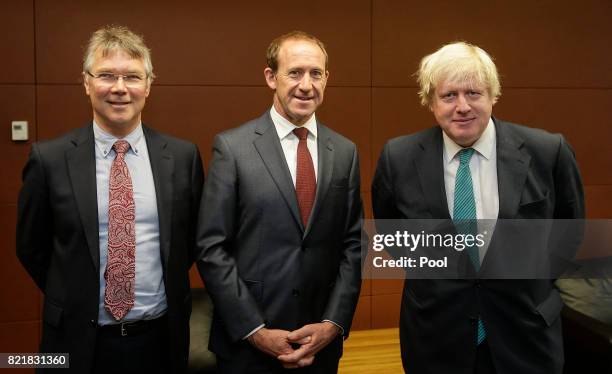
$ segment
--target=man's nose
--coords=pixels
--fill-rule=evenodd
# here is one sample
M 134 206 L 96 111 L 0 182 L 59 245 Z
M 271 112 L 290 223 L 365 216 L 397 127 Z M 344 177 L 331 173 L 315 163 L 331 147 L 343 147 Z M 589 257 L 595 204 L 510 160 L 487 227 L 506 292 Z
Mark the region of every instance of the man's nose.
M 471 107 L 468 101 L 465 96 L 466 95 L 459 94 L 461 95 L 458 95 L 457 107 L 456 109 L 457 111 L 462 113 L 467 112 L 471 110 Z
M 117 78 L 111 87 L 113 93 L 117 93 L 126 92 L 127 90 L 125 83 L 123 79 L 123 76 L 118 76 Z
M 299 86 L 300 90 L 305 91 L 310 91 L 312 87 L 312 80 L 308 74 L 304 74 L 300 82 Z

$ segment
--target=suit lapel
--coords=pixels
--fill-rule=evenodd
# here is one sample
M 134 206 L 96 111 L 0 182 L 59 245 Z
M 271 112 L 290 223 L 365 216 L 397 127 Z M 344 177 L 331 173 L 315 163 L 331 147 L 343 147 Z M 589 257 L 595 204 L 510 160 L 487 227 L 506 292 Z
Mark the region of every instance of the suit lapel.
M 328 129 L 317 122 L 318 132 L 317 140 L 318 164 L 317 186 L 314 205 L 310 215 L 304 237 L 309 233 L 316 217 L 322 206 L 329 188 L 332 178 L 334 158 L 333 145 Z
M 443 165 L 443 147 L 442 130 L 438 127 L 432 129 L 431 136 L 423 140 L 420 145 L 423 151 L 414 162 L 417 170 L 424 197 L 433 218 L 446 219 L 450 219 L 445 189 Z
M 155 186 L 157 207 L 159 220 L 160 236 L 159 241 L 164 263 L 164 270 L 167 266 L 170 251 L 172 219 L 173 199 L 174 161 L 172 153 L 168 150 L 166 141 L 155 131 L 143 126 Z
M 90 254 L 97 273 L 99 272 L 100 263 L 99 260 L 99 230 L 97 196 L 95 151 L 95 145 L 92 124 L 77 131 L 73 140 L 74 148 L 68 150 L 65 155 L 68 167 L 70 181 L 84 230 L 87 243 Z
M 303 231 L 304 229 L 300 216 L 295 189 L 282 149 L 277 133 L 268 111 L 263 116 L 258 119 L 255 134 L 261 135 L 253 141 L 255 147 L 287 204 L 296 222 Z
M 523 141 L 521 138 L 512 133 L 508 127 L 503 122 L 493 119 L 496 127 L 497 141 L 497 169 L 499 200 L 499 213 L 498 217 L 501 219 L 509 219 L 515 216 L 519 205 L 521 193 L 523 189 L 530 162 L 530 156 L 521 151 Z

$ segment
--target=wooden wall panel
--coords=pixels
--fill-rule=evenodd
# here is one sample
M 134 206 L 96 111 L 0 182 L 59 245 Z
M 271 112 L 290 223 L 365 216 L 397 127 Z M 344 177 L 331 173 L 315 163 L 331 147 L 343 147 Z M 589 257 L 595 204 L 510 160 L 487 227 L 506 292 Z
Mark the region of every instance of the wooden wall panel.
M 2 170 L 2 187 L 0 190 L 0 204 L 5 203 L 16 204 L 19 189 L 21 185 L 21 173 L 30 149 L 30 143 L 37 137 L 35 110 L 35 87 L 32 85 L 0 85 L 0 102 L 4 103 L 0 108 L 0 122 L 3 128 L 0 139 L 0 147 L 3 151 L 3 157 L 0 158 L 0 170 Z M 12 120 L 23 120 L 28 121 L 29 126 L 29 138 L 33 140 L 26 142 L 15 142 L 11 140 L 10 133 L 10 128 Z
M 612 185 L 587 185 L 585 188 L 585 194 L 586 216 L 590 219 L 612 219 L 612 199 L 609 197 L 612 196 Z
M 371 328 L 371 296 L 360 296 L 356 311 L 353 320 L 351 330 L 363 330 Z
M 108 23 L 123 24 L 144 35 L 148 45 L 152 49 L 154 66 L 161 84 L 218 85 L 263 85 L 262 72 L 265 65 L 265 50 L 273 38 L 294 29 L 302 29 L 313 33 L 327 44 L 330 60 L 333 85 L 370 85 L 370 27 L 370 0 L 313 1 L 306 6 L 292 6 L 281 0 L 271 0 L 264 5 L 251 1 L 213 2 L 187 1 L 170 4 L 159 1 L 108 1 L 103 8 L 92 0 L 75 3 L 69 0 L 37 0 L 36 5 L 37 27 L 37 67 L 40 81 L 46 83 L 69 83 L 78 82 L 82 55 L 87 40 L 95 28 Z
M 16 256 L 16 244 L 15 231 L 17 216 L 17 209 L 15 205 L 3 205 L 0 205 L 0 248 L 2 252 L 2 261 L 0 261 L 0 286 L 0 299 L 3 306 L 0 310 L 0 323 L 15 322 L 27 320 L 35 320 L 39 319 L 40 300 L 40 292 L 23 267 Z
M 552 0 L 534 1 L 525 0 L 488 2 L 468 5 L 462 2 L 439 1 L 427 2 L 388 0 L 374 0 L 373 4 L 372 21 L 372 73 L 374 86 L 416 86 L 411 74 L 416 71 L 421 58 L 449 42 L 463 40 L 479 45 L 495 58 L 505 86 L 520 87 L 610 87 L 612 83 L 612 53 L 607 46 L 612 38 L 612 29 L 609 25 L 609 18 L 612 13 L 612 4 L 606 0 L 589 0 L 578 2 L 560 2 Z
M 373 329 L 397 327 L 399 323 L 400 308 L 401 294 L 387 294 L 383 295 L 372 295 L 372 313 L 371 326 Z
M 38 140 L 47 140 L 60 136 L 73 129 L 83 126 L 91 121 L 92 117 L 92 108 L 89 100 L 82 85 L 39 85 L 36 92 L 38 120 Z
M 371 139 L 373 156 L 372 159 L 372 173 L 374 174 L 378 159 L 385 143 L 392 138 L 413 133 L 433 126 L 436 123 L 433 116 L 429 109 L 420 106 L 416 88 L 402 88 L 394 87 L 384 88 L 372 87 L 372 135 Z
M 372 279 L 372 294 L 374 295 L 395 294 L 402 293 L 403 289 L 404 279 Z
M 0 33 L 1 37 L 0 50 L 0 84 L 10 83 L 31 84 L 35 82 L 34 66 L 35 62 L 33 5 L 33 1 L 10 0 L 0 1 Z
M 29 352 L 38 352 L 40 321 L 29 321 L 27 322 L 0 323 L 0 351 L 8 353 Z
M 370 190 L 371 178 L 371 142 L 370 117 L 371 113 L 370 106 L 370 88 L 343 87 L 330 87 L 326 90 L 325 101 L 318 111 L 316 118 L 335 131 L 346 137 L 355 143 L 358 151 L 361 171 L 361 183 L 363 192 L 367 192 Z

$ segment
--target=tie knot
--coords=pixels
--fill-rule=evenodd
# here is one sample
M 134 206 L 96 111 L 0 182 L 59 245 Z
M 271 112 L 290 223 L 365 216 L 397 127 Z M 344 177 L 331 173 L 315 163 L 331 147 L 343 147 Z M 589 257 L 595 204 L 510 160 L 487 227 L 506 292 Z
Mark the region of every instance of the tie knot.
M 129 150 L 130 146 L 130 145 L 127 141 L 123 140 L 117 140 L 113 145 L 113 149 L 119 154 L 124 154 Z
M 295 129 L 294 128 L 293 133 L 301 140 L 306 140 L 308 135 L 308 129 L 307 129 L 303 127 L 300 127 Z
M 474 152 L 474 149 L 472 148 L 464 148 L 466 149 L 462 149 L 459 153 L 459 156 L 460 164 L 463 165 L 468 163 Z

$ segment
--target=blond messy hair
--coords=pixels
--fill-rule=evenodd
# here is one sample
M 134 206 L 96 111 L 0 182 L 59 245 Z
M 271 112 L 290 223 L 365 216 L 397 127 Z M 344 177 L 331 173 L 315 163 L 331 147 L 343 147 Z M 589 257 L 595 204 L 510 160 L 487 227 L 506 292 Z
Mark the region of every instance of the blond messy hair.
M 471 85 L 484 85 L 495 103 L 501 94 L 501 87 L 497 69 L 490 55 L 479 47 L 465 42 L 454 42 L 443 46 L 435 52 L 426 56 L 421 60 L 419 69 L 416 74 L 420 89 L 418 93 L 422 105 L 427 106 L 431 105 L 433 95 L 438 84 L 444 81 L 448 81 L 456 83 L 467 83 Z

